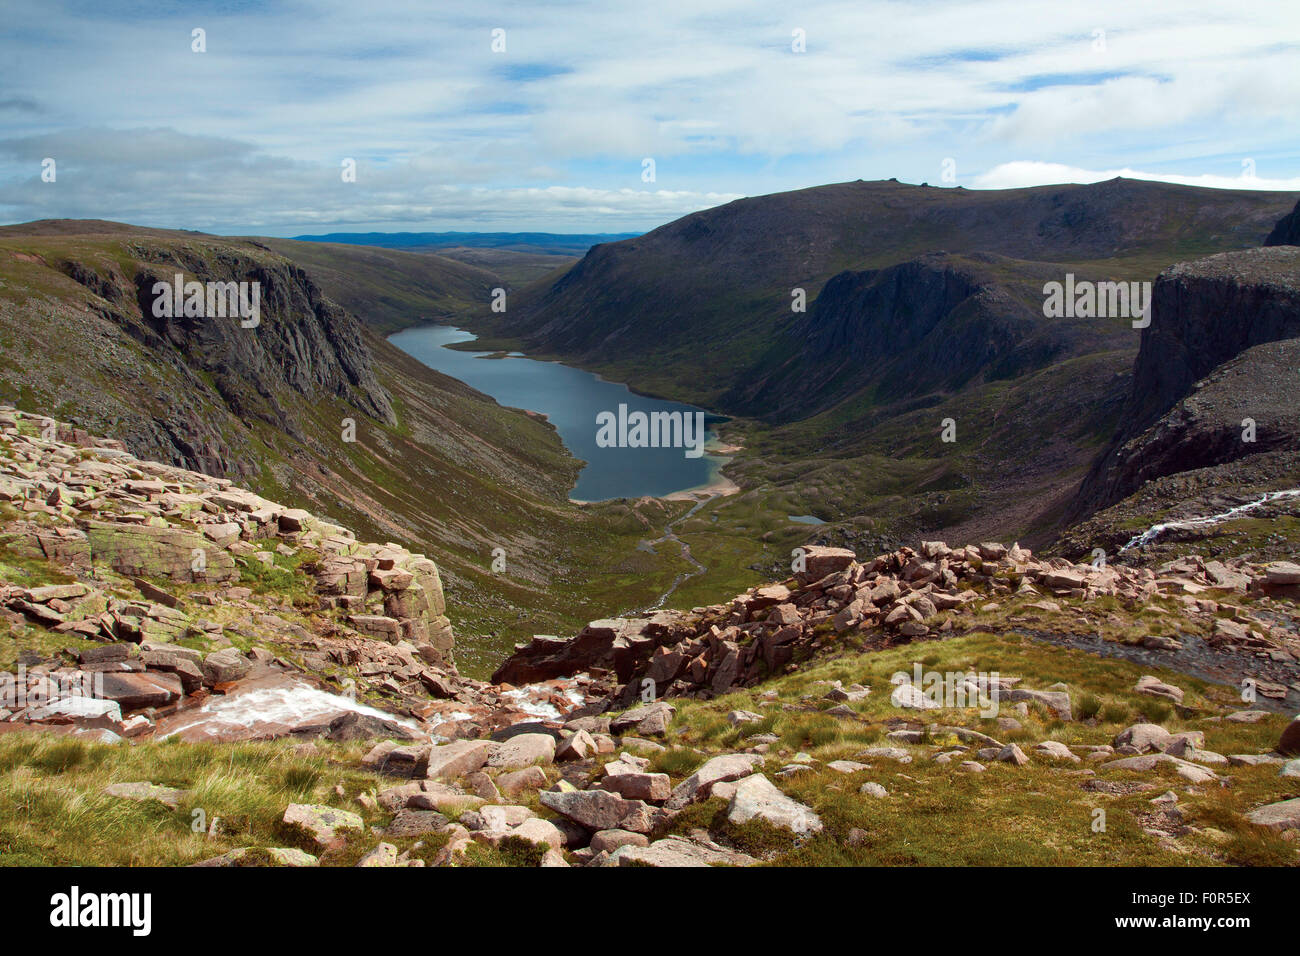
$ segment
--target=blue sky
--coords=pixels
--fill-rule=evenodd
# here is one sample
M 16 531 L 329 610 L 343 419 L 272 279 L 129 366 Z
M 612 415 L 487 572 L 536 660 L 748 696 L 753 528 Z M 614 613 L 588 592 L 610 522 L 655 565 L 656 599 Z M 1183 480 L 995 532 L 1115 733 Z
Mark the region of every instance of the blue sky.
M 434 3 L 423 0 L 137 3 L 7 0 L 0 42 L 0 221 L 89 216 L 217 232 L 279 235 L 342 230 L 511 230 L 616 232 L 648 229 L 689 212 L 744 196 L 861 178 L 992 188 L 1133 176 L 1221 187 L 1300 191 L 1300 5 L 1291 0 L 1232 4 L 1192 2 L 777 2 L 742 0 Z M 55 160 L 55 182 L 42 181 L 42 160 Z M 339 175 L 346 159 L 356 162 L 355 183 Z M 193 51 L 193 30 L 205 31 L 206 52 Z M 654 159 L 655 181 L 643 181 L 644 159 Z M 491 48 L 496 30 L 504 31 L 504 52 Z

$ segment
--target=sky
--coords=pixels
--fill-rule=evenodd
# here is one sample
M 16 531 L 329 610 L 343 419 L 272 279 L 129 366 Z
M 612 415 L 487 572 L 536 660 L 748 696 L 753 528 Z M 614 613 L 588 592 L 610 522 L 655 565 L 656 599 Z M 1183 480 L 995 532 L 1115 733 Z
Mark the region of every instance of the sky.
M 1300 191 L 1300 8 L 1296 0 L 1065 2 L 662 0 L 470 0 L 336 0 L 137 2 L 110 0 L 5 0 L 0 37 L 0 222 L 92 217 L 225 234 L 291 235 L 337 231 L 641 232 L 690 212 L 748 196 L 862 178 L 993 189 L 1131 176 L 1227 188 Z

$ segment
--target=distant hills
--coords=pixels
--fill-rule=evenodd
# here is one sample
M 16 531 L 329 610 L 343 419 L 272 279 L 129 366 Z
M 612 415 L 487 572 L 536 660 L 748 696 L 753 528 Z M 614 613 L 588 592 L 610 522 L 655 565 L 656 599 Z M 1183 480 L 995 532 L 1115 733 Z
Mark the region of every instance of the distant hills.
M 304 241 L 373 246 L 411 251 L 426 251 L 450 248 L 495 249 L 566 256 L 581 256 L 592 247 L 599 244 L 634 238 L 640 233 L 596 234 L 560 234 L 536 232 L 504 232 L 496 233 L 462 232 L 399 233 L 371 232 L 367 233 L 333 233 L 321 235 L 300 235 L 292 238 Z

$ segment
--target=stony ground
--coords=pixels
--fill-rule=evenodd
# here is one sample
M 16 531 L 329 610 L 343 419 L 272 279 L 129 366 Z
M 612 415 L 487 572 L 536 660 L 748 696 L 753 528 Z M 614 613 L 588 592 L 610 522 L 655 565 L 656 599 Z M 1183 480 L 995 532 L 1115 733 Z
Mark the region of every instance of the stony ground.
M 0 408 L 0 644 L 9 673 L 0 721 L 0 862 L 17 863 L 268 865 L 713 865 L 975 864 L 1296 865 L 1300 791 L 1296 605 L 1300 566 L 1183 558 L 1156 569 L 1038 559 L 1018 545 L 924 543 L 863 561 L 843 549 L 807 548 L 785 581 L 750 590 L 725 604 L 591 623 L 572 639 L 539 637 L 518 649 L 488 683 L 461 678 L 434 562 L 397 546 L 359 543 L 345 529 L 199 474 L 137 460 L 110 442 Z

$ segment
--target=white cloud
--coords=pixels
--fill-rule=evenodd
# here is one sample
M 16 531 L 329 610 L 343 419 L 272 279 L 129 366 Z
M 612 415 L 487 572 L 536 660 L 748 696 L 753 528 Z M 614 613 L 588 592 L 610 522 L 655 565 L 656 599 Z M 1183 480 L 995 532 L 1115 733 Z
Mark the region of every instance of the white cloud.
M 1230 176 L 1206 174 L 1193 175 L 1153 172 L 1124 168 L 1104 170 L 1092 170 L 1055 163 L 1028 161 L 1015 161 L 1001 164 L 975 178 L 972 185 L 976 188 L 998 189 L 1015 188 L 1065 183 L 1094 183 L 1110 180 L 1118 177 L 1220 189 L 1249 189 L 1273 191 L 1300 191 L 1300 176 L 1278 179 L 1264 178 L 1249 172 L 1251 166 L 1243 167 L 1242 175 Z
M 936 179 L 942 158 L 956 158 L 960 183 L 989 185 L 1025 156 L 1083 169 L 1174 169 L 1194 180 L 1230 179 L 1247 156 L 1278 183 L 1300 176 L 1294 104 L 1300 100 L 1300 4 L 1223 4 L 1206 0 L 1102 0 L 1076 7 L 1051 0 L 932 0 L 919 6 L 899 0 L 809 0 L 793 7 L 775 0 L 662 0 L 649 8 L 599 0 L 498 0 L 459 7 L 416 0 L 298 0 L 271 6 L 226 5 L 139 17 L 127 1 L 10 0 L 0 46 L 6 89 L 0 104 L 0 216 L 63 215 L 152 216 L 176 226 L 323 221 L 393 209 L 394 224 L 470 228 L 648 228 L 717 197 L 773 191 L 842 178 Z M 61 161 L 58 189 L 42 189 L 33 154 L 47 148 Z M 357 158 L 364 179 L 348 194 L 335 187 L 342 158 Z M 493 54 L 488 45 L 492 27 L 507 30 L 507 53 Z M 639 182 L 645 155 L 659 161 L 657 184 Z M 190 30 L 206 29 L 208 53 L 190 52 Z M 794 28 L 806 31 L 807 53 L 789 48 Z

